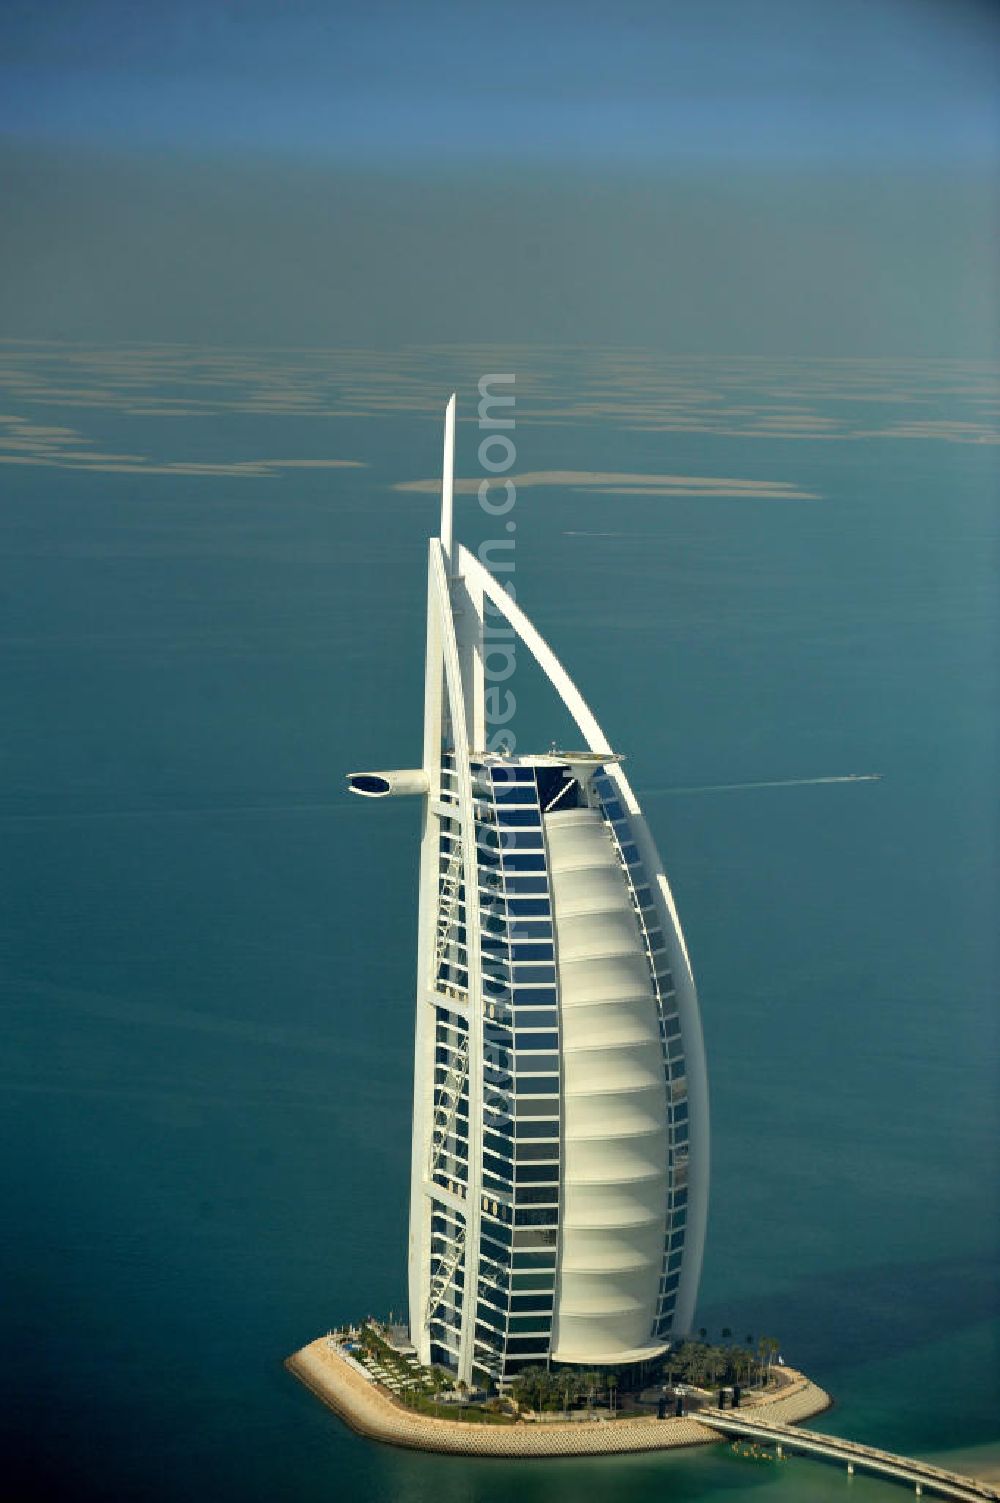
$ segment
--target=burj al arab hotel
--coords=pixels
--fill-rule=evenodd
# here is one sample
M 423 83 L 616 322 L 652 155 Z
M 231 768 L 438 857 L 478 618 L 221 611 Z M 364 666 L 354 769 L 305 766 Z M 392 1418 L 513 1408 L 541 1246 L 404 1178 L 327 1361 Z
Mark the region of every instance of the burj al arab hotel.
M 447 410 L 440 535 L 430 539 L 423 765 L 416 769 L 353 773 L 347 785 L 364 798 L 412 795 L 422 800 L 409 1257 L 409 1332 L 422 1362 L 443 1364 L 464 1382 L 504 1385 L 525 1366 L 551 1363 L 622 1366 L 655 1357 L 692 1324 L 703 1254 L 709 1181 L 708 1094 L 701 1024 L 689 957 L 663 866 L 619 758 L 578 689 L 511 595 L 466 548 L 453 543 L 454 396 Z M 491 727 L 490 646 L 500 635 L 530 651 L 577 726 L 583 748 L 515 755 Z

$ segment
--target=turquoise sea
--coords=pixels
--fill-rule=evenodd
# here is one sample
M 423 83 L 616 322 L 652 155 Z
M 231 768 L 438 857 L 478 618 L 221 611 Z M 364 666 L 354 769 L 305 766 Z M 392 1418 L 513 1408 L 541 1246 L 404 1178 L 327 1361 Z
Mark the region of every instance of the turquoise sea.
M 627 761 L 671 874 L 701 992 L 714 1109 L 712 1207 L 699 1322 L 769 1335 L 837 1399 L 818 1426 L 901 1451 L 1000 1464 L 996 756 L 998 748 L 997 370 L 960 362 L 696 360 L 631 350 L 461 349 L 243 351 L 9 344 L 0 348 L 3 933 L 2 1224 L 4 1467 L 15 1499 L 393 1500 L 452 1503 L 577 1499 L 841 1499 L 843 1473 L 802 1459 L 764 1467 L 716 1450 L 578 1463 L 467 1463 L 381 1449 L 354 1437 L 281 1369 L 284 1356 L 344 1318 L 404 1304 L 417 813 L 408 803 L 372 808 L 343 794 L 343 773 L 419 759 L 425 550 L 437 502 L 415 483 L 437 474 L 443 401 L 459 388 L 459 475 L 477 480 L 476 380 L 485 371 L 515 372 L 519 488 L 515 556 L 517 597 L 573 673 Z M 526 660 L 514 676 L 522 747 L 566 737 Z M 474 544 L 490 534 L 473 494 L 457 501 L 457 531 Z M 901 1497 L 897 1488 L 855 1476 L 853 1503 Z

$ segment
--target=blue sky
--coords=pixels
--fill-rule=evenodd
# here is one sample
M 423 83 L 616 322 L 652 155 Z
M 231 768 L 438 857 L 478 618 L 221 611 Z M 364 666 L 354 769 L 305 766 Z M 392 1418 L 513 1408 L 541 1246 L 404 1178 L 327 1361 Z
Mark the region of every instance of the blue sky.
M 997 157 L 1000 84 L 1000 8 L 977 0 L 688 0 L 684 3 L 440 3 L 278 3 L 171 0 L 171 4 L 8 0 L 3 9 L 0 75 L 0 131 L 17 139 L 135 148 L 262 151 L 311 157 L 389 162 L 495 158 L 644 164 L 699 159 L 775 162 L 981 162 Z

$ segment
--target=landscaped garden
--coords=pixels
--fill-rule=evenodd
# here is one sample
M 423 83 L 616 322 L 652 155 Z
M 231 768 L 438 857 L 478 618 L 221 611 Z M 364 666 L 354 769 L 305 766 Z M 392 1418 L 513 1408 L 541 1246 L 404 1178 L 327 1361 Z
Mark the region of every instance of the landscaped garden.
M 412 1351 L 401 1350 L 387 1339 L 386 1328 L 370 1318 L 359 1326 L 332 1333 L 356 1361 L 400 1402 L 420 1413 L 481 1423 L 509 1424 L 525 1413 L 552 1418 L 592 1415 L 610 1419 L 649 1411 L 657 1390 L 688 1387 L 708 1395 L 722 1388 L 760 1389 L 774 1379 L 778 1342 L 770 1337 L 736 1343 L 729 1328 L 723 1328 L 719 1343 L 709 1343 L 705 1329 L 653 1361 L 616 1368 L 585 1369 L 569 1365 L 529 1366 L 514 1378 L 508 1395 L 486 1395 L 480 1390 L 472 1392 L 443 1367 L 421 1365 Z

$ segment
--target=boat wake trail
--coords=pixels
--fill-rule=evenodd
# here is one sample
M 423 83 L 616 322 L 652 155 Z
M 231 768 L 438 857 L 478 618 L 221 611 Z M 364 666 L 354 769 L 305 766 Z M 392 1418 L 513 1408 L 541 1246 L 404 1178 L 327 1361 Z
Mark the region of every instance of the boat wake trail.
M 737 791 L 759 789 L 813 786 L 832 784 L 865 783 L 882 781 L 882 773 L 850 773 L 806 778 L 752 781 L 723 784 L 676 786 L 643 790 L 642 797 L 647 798 L 668 795 Z

